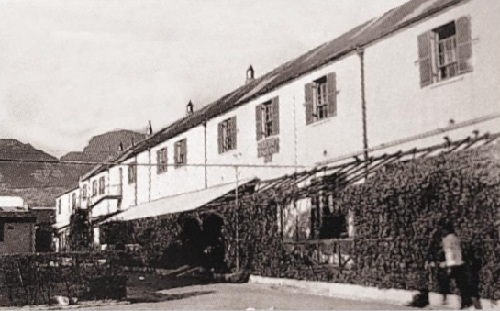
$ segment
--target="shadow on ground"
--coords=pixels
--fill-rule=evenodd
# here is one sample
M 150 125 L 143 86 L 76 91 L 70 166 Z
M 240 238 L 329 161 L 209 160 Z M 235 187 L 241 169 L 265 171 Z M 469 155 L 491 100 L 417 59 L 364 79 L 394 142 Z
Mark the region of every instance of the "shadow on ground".
M 180 294 L 162 294 L 157 292 L 164 290 L 195 285 L 200 285 L 214 283 L 213 279 L 209 277 L 206 273 L 197 268 L 192 268 L 185 266 L 179 269 L 166 271 L 161 275 L 155 273 L 137 272 L 130 272 L 129 275 L 127 289 L 127 300 L 131 303 L 136 303 L 159 302 L 173 300 L 178 300 L 196 296 L 214 293 L 214 291 L 198 291 Z

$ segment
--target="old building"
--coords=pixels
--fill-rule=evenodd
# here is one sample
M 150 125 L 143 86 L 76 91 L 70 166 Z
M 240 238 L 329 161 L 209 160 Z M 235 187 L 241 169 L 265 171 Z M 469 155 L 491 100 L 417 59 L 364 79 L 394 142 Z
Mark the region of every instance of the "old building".
M 2 196 L 0 199 L 0 254 L 23 253 L 35 252 L 35 233 L 36 215 L 28 210 L 21 197 L 8 197 Z
M 190 194 L 202 191 L 204 200 L 191 200 L 199 204 L 205 203 L 224 193 L 221 187 L 257 178 L 268 179 L 311 168 L 325 163 L 358 157 L 363 158 L 400 149 L 409 149 L 443 142 L 444 135 L 448 139 L 464 138 L 486 132 L 499 130 L 500 92 L 493 77 L 500 76 L 500 59 L 493 54 L 500 39 L 496 14 L 500 9 L 500 2 L 493 0 L 412 0 L 407 3 L 371 20 L 259 77 L 249 67 L 246 84 L 197 111 L 190 102 L 184 117 L 125 150 L 112 165 L 102 165 L 84 176 L 80 184 L 82 207 L 90 209 L 92 217 L 96 218 L 126 210 L 138 217 L 155 206 L 162 205 L 165 213 L 176 209 L 173 199 L 180 195 L 185 195 L 184 208 L 195 208 L 188 198 Z M 65 194 L 58 199 L 58 206 L 71 199 Z
M 53 244 L 53 248 L 57 251 L 61 251 L 68 250 L 68 242 L 70 231 L 70 221 L 75 209 L 81 207 L 80 200 L 80 188 L 76 187 L 66 192 L 60 196 L 56 199 L 55 222 L 52 227 L 54 228 Z

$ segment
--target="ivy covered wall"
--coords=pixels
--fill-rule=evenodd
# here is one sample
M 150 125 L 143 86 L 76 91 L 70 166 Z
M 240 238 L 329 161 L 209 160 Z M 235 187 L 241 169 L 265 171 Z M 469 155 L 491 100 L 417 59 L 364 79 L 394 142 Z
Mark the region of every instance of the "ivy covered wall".
M 440 219 L 452 220 L 462 240 L 464 255 L 470 271 L 478 271 L 480 293 L 482 297 L 500 299 L 500 245 L 499 241 L 500 221 L 500 147 L 497 141 L 478 148 L 443 153 L 438 156 L 386 164 L 363 183 L 340 188 L 325 186 L 335 198 L 336 210 L 353 215 L 355 233 L 352 238 L 340 240 L 300 240 L 290 241 L 283 238 L 280 224 L 283 206 L 301 197 L 318 197 L 318 187 L 310 187 L 298 193 L 294 187 L 274 187 L 252 193 L 241 193 L 238 208 L 233 200 L 186 213 L 162 216 L 156 219 L 144 219 L 106 224 L 102 228 L 102 243 L 122 248 L 127 244 L 139 244 L 144 255 L 141 264 L 153 266 L 165 266 L 196 261 L 196 255 L 203 264 L 207 245 L 202 242 L 204 217 L 216 213 L 224 220 L 221 230 L 224 268 L 234 271 L 238 267 L 259 275 L 331 282 L 343 282 L 384 288 L 419 289 L 426 287 L 429 279 L 424 262 L 437 258 L 441 242 L 436 230 Z M 198 239 L 196 234 L 186 236 L 184 225 L 187 219 L 195 219 L 199 224 Z M 332 184 L 337 181 L 330 178 L 323 182 Z M 435 280 L 436 271 L 432 270 L 431 279 Z M 436 283 L 430 285 L 435 289 Z

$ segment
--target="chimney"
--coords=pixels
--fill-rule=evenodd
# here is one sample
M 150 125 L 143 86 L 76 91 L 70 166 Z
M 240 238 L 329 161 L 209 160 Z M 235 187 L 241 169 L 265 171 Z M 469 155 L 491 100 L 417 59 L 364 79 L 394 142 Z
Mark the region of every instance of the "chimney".
M 254 70 L 252 66 L 253 65 L 250 65 L 246 72 L 246 83 L 248 83 L 254 80 Z
M 131 145 L 132 147 L 135 146 L 134 139 L 134 137 L 131 137 Z
M 120 142 L 118 148 L 118 149 L 120 152 L 123 151 L 123 144 L 124 143 Z
M 149 119 L 149 124 L 147 130 L 147 136 L 150 137 L 153 133 L 152 124 L 151 126 L 151 122 Z
M 187 116 L 192 115 L 194 111 L 194 106 L 191 100 L 190 100 L 186 107 L 186 112 Z

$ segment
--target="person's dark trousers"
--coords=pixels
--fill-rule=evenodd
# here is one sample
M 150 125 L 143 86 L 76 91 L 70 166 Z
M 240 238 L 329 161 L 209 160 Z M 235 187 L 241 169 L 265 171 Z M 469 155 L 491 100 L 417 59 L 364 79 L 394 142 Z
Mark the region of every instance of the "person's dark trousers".
M 472 305 L 472 300 L 471 296 L 470 287 L 467 281 L 466 268 L 464 264 L 459 266 L 454 266 L 450 267 L 449 275 L 449 279 L 447 283 L 448 289 L 449 292 L 449 280 L 454 279 L 458 288 L 460 292 L 461 300 L 461 308 L 465 308 Z M 446 290 L 446 287 L 443 288 Z
M 444 296 L 443 297 L 443 302 L 447 300 L 447 296 L 451 294 L 450 287 L 450 277 L 446 268 L 438 268 L 437 275 L 437 280 L 439 288 L 439 293 Z

